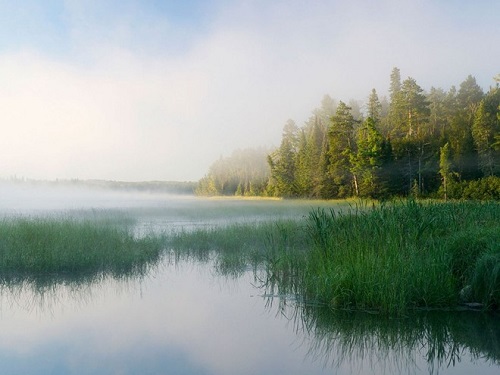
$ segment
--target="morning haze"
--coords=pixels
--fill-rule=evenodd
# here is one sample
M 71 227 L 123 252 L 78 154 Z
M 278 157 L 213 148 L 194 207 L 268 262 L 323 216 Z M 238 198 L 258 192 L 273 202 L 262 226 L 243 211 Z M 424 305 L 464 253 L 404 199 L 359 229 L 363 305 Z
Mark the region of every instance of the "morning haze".
M 186 2 L 182 7 L 176 2 L 109 1 L 105 3 L 80 1 L 0 3 L 0 123 L 3 131 L 0 140 L 0 178 L 15 176 L 36 179 L 101 179 L 135 181 L 148 180 L 197 180 L 203 176 L 212 162 L 237 148 L 279 145 L 282 127 L 289 117 L 300 125 L 320 103 L 324 93 L 344 102 L 353 99 L 365 101 L 374 86 L 382 97 L 387 94 L 390 71 L 395 65 L 406 75 L 413 76 L 426 91 L 432 84 L 447 90 L 472 74 L 486 91 L 498 69 L 500 54 L 495 36 L 500 34 L 498 19 L 500 4 L 494 1 L 385 1 L 364 1 L 252 1 Z
M 500 77 L 498 45 L 500 2 L 485 0 L 348 0 L 105 0 L 0 0 L 0 374 L 131 374 L 312 375 L 470 373 L 498 375 L 500 367 Z

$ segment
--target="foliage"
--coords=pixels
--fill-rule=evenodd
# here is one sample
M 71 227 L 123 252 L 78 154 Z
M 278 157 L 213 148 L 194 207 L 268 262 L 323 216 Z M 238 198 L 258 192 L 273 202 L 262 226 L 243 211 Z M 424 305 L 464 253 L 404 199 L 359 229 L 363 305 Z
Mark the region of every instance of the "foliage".
M 271 187 L 274 195 L 288 197 L 292 197 L 298 195 L 296 183 L 297 174 L 296 173 L 297 167 L 299 139 L 298 128 L 293 120 L 289 120 L 284 126 L 282 140 L 280 147 L 274 152 L 268 156 L 268 162 L 271 169 L 271 174 L 272 178 Z
M 492 176 L 470 181 L 454 182 L 448 186 L 449 193 L 448 196 L 455 199 L 489 200 L 500 200 L 500 177 Z
M 375 310 L 391 314 L 400 314 L 410 309 L 444 308 L 457 305 L 460 301 L 460 292 L 466 287 L 471 288 L 471 295 L 486 307 L 498 307 L 500 266 L 499 250 L 500 236 L 500 206 L 496 203 L 480 204 L 476 203 L 426 204 L 409 201 L 402 204 L 393 204 L 370 208 L 366 207 L 357 208 L 346 214 L 335 211 L 315 210 L 310 213 L 308 230 L 312 242 L 309 249 L 286 256 L 292 260 L 285 266 L 286 274 L 281 269 L 279 263 L 273 262 L 271 274 L 282 293 L 298 293 L 309 300 L 322 302 L 336 309 Z M 286 275 L 294 275 L 292 282 Z
M 327 95 L 322 100 L 321 107 L 313 111 L 313 115 L 301 128 L 289 119 L 284 127 L 280 147 L 268 154 L 268 179 L 254 176 L 244 180 L 243 187 L 250 182 L 259 188 L 253 189 L 256 194 L 283 197 L 299 197 L 329 199 L 352 197 L 364 197 L 385 198 L 397 196 L 463 198 L 471 196 L 477 199 L 490 199 L 494 194 L 483 192 L 484 185 L 472 183 L 486 177 L 500 177 L 500 89 L 497 85 L 485 94 L 471 74 L 459 86 L 458 90 L 453 85 L 448 91 L 432 87 L 427 94 L 412 77 L 401 80 L 401 71 L 395 67 L 390 74 L 389 100 L 380 100 L 376 90 L 372 89 L 366 105 L 367 120 L 363 120 L 358 102 L 351 100 L 348 105 L 341 101 L 337 102 Z M 208 195 L 247 194 L 248 189 L 236 189 L 242 178 L 231 179 L 227 177 L 231 168 L 222 160 L 212 166 L 208 175 L 200 181 L 198 193 Z M 469 191 L 475 187 L 481 188 L 478 192 Z M 462 188 L 467 185 L 467 192 Z
M 486 309 L 496 309 L 499 303 L 500 249 L 500 207 L 498 203 L 458 202 L 445 203 L 419 202 L 409 200 L 377 205 L 362 202 L 343 211 L 338 207 L 313 209 L 304 219 L 237 224 L 178 233 L 169 237 L 168 246 L 181 256 L 185 254 L 203 259 L 215 256 L 220 270 L 224 272 L 240 272 L 250 266 L 254 269 L 257 280 L 272 294 L 297 296 L 308 303 L 323 304 L 338 310 L 366 310 L 392 315 L 406 314 L 409 310 L 456 309 L 461 303 L 478 302 Z
M 222 195 L 257 196 L 264 195 L 268 180 L 270 175 L 270 171 L 266 161 L 269 150 L 264 148 L 257 149 L 247 149 L 234 151 L 230 157 L 221 158 L 212 164 L 207 175 L 200 180 L 195 190 L 196 194 L 205 196 Z

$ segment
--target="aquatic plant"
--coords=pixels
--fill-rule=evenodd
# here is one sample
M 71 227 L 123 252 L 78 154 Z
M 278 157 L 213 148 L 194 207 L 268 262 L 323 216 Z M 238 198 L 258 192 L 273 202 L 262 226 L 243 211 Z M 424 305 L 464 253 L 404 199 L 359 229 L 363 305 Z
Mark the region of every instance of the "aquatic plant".
M 454 307 L 461 303 L 478 302 L 485 308 L 498 307 L 500 275 L 499 257 L 500 229 L 500 207 L 499 203 L 457 202 L 440 203 L 409 200 L 377 205 L 359 204 L 343 210 L 336 207 L 330 209 L 320 208 L 311 210 L 308 217 L 297 220 L 286 220 L 228 225 L 178 233 L 169 239 L 169 247 L 180 253 L 206 257 L 212 251 L 222 271 L 238 273 L 253 265 L 258 281 L 272 294 L 293 294 L 335 309 L 366 310 L 400 315 L 411 309 L 430 309 Z M 471 298 L 464 298 L 464 289 Z
M 343 213 L 337 211 L 313 210 L 308 219 L 308 230 L 311 236 L 312 247 L 307 251 L 297 255 L 302 261 L 298 267 L 289 264 L 296 279 L 291 289 L 315 301 L 319 300 L 333 308 L 342 309 L 371 310 L 400 314 L 409 309 L 441 308 L 455 306 L 459 303 L 460 290 L 467 286 L 471 288 L 471 294 L 487 307 L 498 303 L 500 265 L 498 255 L 498 244 L 500 240 L 500 205 L 496 203 L 419 203 L 411 200 L 400 204 L 385 204 L 377 207 L 356 209 Z M 290 285 L 290 279 L 276 281 L 278 286 Z M 279 274 L 279 270 L 273 270 L 272 277 Z M 460 241 L 466 235 L 469 241 Z
M 117 277 L 134 274 L 144 274 L 149 266 L 155 263 L 159 258 L 163 249 L 163 239 L 159 236 L 145 236 L 141 238 L 135 238 L 128 226 L 118 225 L 120 221 L 93 219 L 80 219 L 68 217 L 37 218 L 21 217 L 11 217 L 0 220 L 0 282 L 4 283 L 26 282 L 63 281 L 94 278 L 106 275 Z
M 301 228 L 302 224 L 294 220 L 283 219 L 272 221 L 234 223 L 221 226 L 214 226 L 190 230 L 173 232 L 166 236 L 166 246 L 171 249 L 178 258 L 189 258 L 201 261 L 207 261 L 215 258 L 216 267 L 221 273 L 237 275 L 251 267 L 255 268 L 260 265 L 266 264 L 275 259 L 278 252 L 281 256 L 285 251 L 303 246 L 308 240 L 307 235 Z
M 168 245 L 179 253 L 208 257 L 210 253 L 216 257 L 219 271 L 238 274 L 252 265 L 263 287 L 275 293 L 301 295 L 309 301 L 319 302 L 338 309 L 375 310 L 387 313 L 401 314 L 410 309 L 449 308 L 464 302 L 480 302 L 485 308 L 498 306 L 499 267 L 497 257 L 500 240 L 500 207 L 498 203 L 459 202 L 445 203 L 408 201 L 374 205 L 364 204 L 313 209 L 307 218 L 231 224 L 178 233 L 171 238 Z M 461 299 L 461 290 L 470 289 L 471 300 Z

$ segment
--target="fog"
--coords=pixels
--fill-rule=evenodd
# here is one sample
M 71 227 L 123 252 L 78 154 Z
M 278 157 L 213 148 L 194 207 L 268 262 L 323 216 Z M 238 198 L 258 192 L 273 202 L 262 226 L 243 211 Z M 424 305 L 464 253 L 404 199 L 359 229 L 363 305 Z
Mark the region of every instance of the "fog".
M 0 177 L 16 176 L 37 179 L 77 178 L 136 181 L 147 180 L 197 180 L 203 176 L 212 162 L 238 148 L 278 145 L 285 121 L 292 117 L 300 126 L 327 93 L 338 100 L 365 100 L 373 87 L 383 96 L 387 93 L 391 68 L 400 67 L 403 78 L 412 75 L 425 90 L 434 85 L 447 89 L 452 85 L 458 85 L 471 73 L 485 90 L 493 83 L 500 58 L 496 35 L 500 35 L 500 3 L 495 1 L 354 1 L 236 1 L 142 2 L 133 0 L 100 2 L 75 0 L 43 2 L 28 0 L 21 3 L 0 2 Z
M 308 215 L 312 205 L 311 201 L 291 201 L 270 199 L 234 198 L 229 197 L 219 198 L 203 198 L 188 194 L 172 194 L 165 191 L 143 191 L 132 188 L 100 187 L 83 182 L 76 184 L 65 181 L 54 182 L 32 181 L 0 181 L 0 219 L 25 218 L 63 218 L 91 220 L 108 220 L 113 223 L 126 226 L 139 236 L 154 232 L 160 234 L 206 227 L 223 226 L 238 223 L 251 223 L 284 219 L 299 220 Z M 331 207 L 328 202 L 316 201 L 313 205 Z
M 46 215 L 71 211 L 77 211 L 98 210 L 102 211 L 123 210 L 141 208 L 165 207 L 193 200 L 194 197 L 132 191 L 77 187 L 63 186 L 65 185 L 52 186 L 41 183 L 18 183 L 0 182 L 0 214 L 7 215 Z

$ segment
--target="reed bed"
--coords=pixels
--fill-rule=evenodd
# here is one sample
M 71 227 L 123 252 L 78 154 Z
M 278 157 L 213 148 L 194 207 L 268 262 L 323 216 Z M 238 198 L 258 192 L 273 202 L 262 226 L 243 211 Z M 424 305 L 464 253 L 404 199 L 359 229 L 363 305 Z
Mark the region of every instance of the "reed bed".
M 61 281 L 98 278 L 104 275 L 119 277 L 130 275 L 144 274 L 150 266 L 157 262 L 163 249 L 163 239 L 158 236 L 146 236 L 142 238 L 135 238 L 127 226 L 117 225 L 120 221 L 92 219 L 60 218 L 44 218 L 14 217 L 0 220 L 0 283 L 5 284 L 19 282 L 39 282 L 43 280 L 54 280 Z
M 178 258 L 190 258 L 199 261 L 214 260 L 220 273 L 236 275 L 253 268 L 256 280 L 270 293 L 297 296 L 311 303 L 326 305 L 333 309 L 374 311 L 389 314 L 403 314 L 409 310 L 422 309 L 449 309 L 465 303 L 480 303 L 483 309 L 496 310 L 500 305 L 500 204 L 496 202 L 418 202 L 411 200 L 397 203 L 346 206 L 322 207 L 310 210 L 309 216 L 292 219 L 275 219 L 268 221 L 239 222 L 192 229 L 134 236 L 131 223 L 126 218 L 118 217 L 13 217 L 0 220 L 0 283 L 48 280 L 93 279 L 108 275 L 115 277 L 146 274 L 149 268 L 157 263 L 166 248 Z
M 337 309 L 374 311 L 389 314 L 403 314 L 409 310 L 454 308 L 465 303 L 478 303 L 485 309 L 497 309 L 500 303 L 500 205 L 496 202 L 483 203 L 469 202 L 438 203 L 409 201 L 374 205 L 359 204 L 344 210 L 319 208 L 311 210 L 308 217 L 297 220 L 286 220 L 230 225 L 177 233 L 171 238 L 168 246 L 181 253 L 206 257 L 214 253 L 220 269 L 239 273 L 252 265 L 263 287 L 272 294 L 300 296 L 310 303 L 321 304 Z
M 271 267 L 270 272 L 278 287 L 283 286 L 290 291 L 339 309 L 374 310 L 386 313 L 400 314 L 410 309 L 447 308 L 461 303 L 478 302 L 486 309 L 497 309 L 500 303 L 500 205 L 496 203 L 422 203 L 408 201 L 400 204 L 383 205 L 369 209 L 353 209 L 343 214 L 336 211 L 314 210 L 309 215 L 307 229 L 311 236 L 312 246 L 296 254 L 283 254 L 282 259 L 289 259 L 284 267 Z
M 283 250 L 290 249 L 297 251 L 307 244 L 309 240 L 306 232 L 298 229 L 302 227 L 299 221 L 282 219 L 281 220 L 234 223 L 221 226 L 214 226 L 192 230 L 174 232 L 167 236 L 166 246 L 171 249 L 178 258 L 188 258 L 200 261 L 214 260 L 217 270 L 223 274 L 236 276 L 249 269 L 256 269 L 264 264 L 268 264 L 281 255 Z M 290 233 L 295 234 L 291 238 Z

